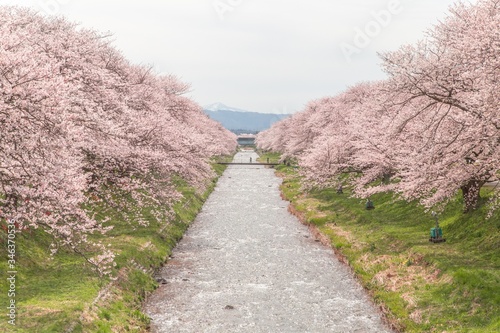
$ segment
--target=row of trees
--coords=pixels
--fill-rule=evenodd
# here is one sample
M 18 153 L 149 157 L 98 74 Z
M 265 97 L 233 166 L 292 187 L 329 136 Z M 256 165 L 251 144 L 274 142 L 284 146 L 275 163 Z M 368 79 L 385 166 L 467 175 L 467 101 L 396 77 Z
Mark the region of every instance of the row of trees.
M 79 251 L 80 244 L 88 244 L 87 234 L 97 232 L 105 232 L 106 228 L 86 208 L 100 201 L 127 209 L 140 209 L 146 202 L 153 200 L 169 203 L 179 199 L 179 194 L 172 187 L 173 176 L 180 176 L 202 191 L 208 178 L 213 176 L 208 158 L 216 155 L 229 154 L 237 148 L 235 136 L 207 117 L 198 105 L 183 95 L 189 87 L 172 76 L 156 76 L 150 68 L 131 64 L 112 46 L 107 38 L 94 31 L 83 29 L 60 18 L 47 18 L 26 9 L 5 6 L 0 8 L 0 179 L 0 217 L 15 219 L 20 227 L 40 227 L 55 236 L 57 245 L 68 245 Z M 104 266 L 110 263 L 113 254 L 105 253 L 93 262 Z M 131 201 L 115 195 L 117 191 L 134 196 L 134 207 L 127 207 Z M 170 211 L 155 212 L 159 220 L 168 219 Z
M 379 82 L 361 83 L 336 96 L 310 102 L 305 110 L 259 134 L 256 142 L 260 148 L 284 153 L 284 157 L 297 157 L 308 184 L 315 186 L 337 186 L 343 182 L 349 183 L 357 196 L 366 197 L 378 192 L 392 191 L 409 200 L 417 199 L 427 207 L 445 203 L 462 189 L 466 212 L 478 206 L 481 188 L 488 180 L 499 180 L 500 157 L 500 0 L 480 0 L 474 5 L 459 3 L 451 7 L 449 15 L 426 34 L 426 39 L 412 45 L 403 46 L 398 51 L 381 54 L 383 67 L 389 78 Z M 499 207 L 499 190 L 492 202 L 494 209 Z

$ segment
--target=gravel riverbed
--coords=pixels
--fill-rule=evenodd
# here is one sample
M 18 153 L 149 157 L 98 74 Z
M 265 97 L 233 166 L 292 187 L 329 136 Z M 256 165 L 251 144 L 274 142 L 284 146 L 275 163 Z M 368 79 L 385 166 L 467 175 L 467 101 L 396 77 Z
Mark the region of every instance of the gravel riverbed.
M 229 166 L 193 224 L 176 248 L 171 259 L 159 274 L 166 282 L 149 297 L 145 305 L 145 311 L 152 319 L 152 332 L 187 333 L 235 333 L 239 332 L 268 333 L 377 332 L 391 332 L 382 322 L 381 315 L 347 268 L 337 260 L 331 249 L 317 242 L 306 227 L 287 211 L 288 203 L 280 198 L 279 188 L 281 180 L 274 175 L 274 170 L 260 166 Z M 258 156 L 253 152 L 241 152 L 236 155 L 235 160 L 242 161 L 256 160 Z

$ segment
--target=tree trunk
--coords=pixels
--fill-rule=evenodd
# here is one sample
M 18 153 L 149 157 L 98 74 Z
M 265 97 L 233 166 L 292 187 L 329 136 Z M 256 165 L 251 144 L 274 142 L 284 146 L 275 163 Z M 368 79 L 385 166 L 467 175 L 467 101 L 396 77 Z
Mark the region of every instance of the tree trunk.
M 382 180 L 383 184 L 389 184 L 393 175 L 392 173 L 384 173 L 382 177 Z
M 484 185 L 484 181 L 475 180 L 471 180 L 461 188 L 463 194 L 464 206 L 464 213 L 467 213 L 478 208 L 479 201 L 480 197 L 480 188 Z

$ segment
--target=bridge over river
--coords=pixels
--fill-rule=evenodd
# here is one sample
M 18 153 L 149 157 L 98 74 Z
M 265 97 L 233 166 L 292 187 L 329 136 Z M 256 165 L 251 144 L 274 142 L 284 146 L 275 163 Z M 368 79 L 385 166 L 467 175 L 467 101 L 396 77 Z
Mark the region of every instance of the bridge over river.
M 152 332 L 233 333 L 242 332 L 261 333 L 292 333 L 391 332 L 382 322 L 381 315 L 347 268 L 337 260 L 331 249 L 317 242 L 306 227 L 287 211 L 288 203 L 282 200 L 279 193 L 280 179 L 274 175 L 274 170 L 260 165 L 231 165 L 227 169 L 197 218 L 175 250 L 170 260 L 161 272 L 161 276 L 166 282 L 149 298 L 145 307 L 146 312 L 152 319 Z M 258 157 L 254 152 L 237 153 L 235 159 L 254 160 Z

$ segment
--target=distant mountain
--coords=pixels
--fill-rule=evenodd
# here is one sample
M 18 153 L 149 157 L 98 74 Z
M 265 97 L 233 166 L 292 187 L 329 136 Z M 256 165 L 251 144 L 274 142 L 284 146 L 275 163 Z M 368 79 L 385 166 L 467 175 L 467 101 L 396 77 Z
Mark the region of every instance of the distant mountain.
M 204 107 L 204 111 L 210 118 L 219 122 L 226 128 L 234 132 L 240 133 L 244 132 L 251 133 L 259 132 L 267 129 L 271 127 L 271 125 L 290 116 L 289 114 L 272 114 L 252 112 L 227 106 L 221 103 L 215 103 L 208 106 Z
M 225 111 L 244 112 L 251 112 L 249 111 L 232 107 L 230 107 L 222 103 L 218 102 L 204 107 L 205 110 L 217 112 L 222 110 Z

